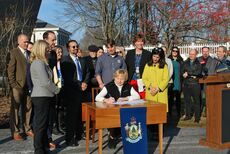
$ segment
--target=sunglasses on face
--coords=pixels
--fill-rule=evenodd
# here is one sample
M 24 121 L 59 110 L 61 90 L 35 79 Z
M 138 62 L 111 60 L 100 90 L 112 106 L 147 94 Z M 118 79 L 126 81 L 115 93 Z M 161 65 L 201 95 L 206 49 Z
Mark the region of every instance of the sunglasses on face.
M 74 49 L 77 49 L 79 47 L 77 46 L 70 46 Z
M 115 53 L 122 53 L 122 51 L 118 51 Z
M 178 52 L 178 50 L 172 50 L 172 52 Z

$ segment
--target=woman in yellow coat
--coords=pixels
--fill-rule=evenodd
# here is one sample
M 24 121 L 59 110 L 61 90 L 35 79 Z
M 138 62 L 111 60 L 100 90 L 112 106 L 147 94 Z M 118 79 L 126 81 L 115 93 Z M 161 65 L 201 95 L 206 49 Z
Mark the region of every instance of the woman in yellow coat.
M 168 92 L 167 88 L 169 79 L 169 74 L 167 65 L 165 61 L 165 57 L 164 52 L 162 48 L 154 48 L 152 51 L 152 58 L 150 62 L 145 65 L 144 71 L 142 77 L 142 79 L 145 85 L 146 89 L 146 100 L 150 100 L 162 103 L 167 104 L 167 111 L 168 109 Z

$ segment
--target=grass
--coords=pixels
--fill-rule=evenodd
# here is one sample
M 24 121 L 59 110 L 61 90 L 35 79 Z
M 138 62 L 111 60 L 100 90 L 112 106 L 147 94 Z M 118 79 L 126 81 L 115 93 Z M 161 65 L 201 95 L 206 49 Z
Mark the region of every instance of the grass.
M 183 121 L 184 116 L 185 112 L 185 109 L 184 98 L 182 94 L 181 99 L 181 115 L 184 115 L 179 119 L 176 115 L 176 108 L 174 104 L 172 111 L 172 116 L 168 116 L 167 123 L 168 126 L 179 127 L 179 128 L 194 127 L 205 127 L 206 125 L 206 116 L 205 118 L 202 114 L 199 124 L 195 123 L 194 120 L 194 115 L 191 120 Z M 202 102 L 205 102 L 205 98 L 202 98 Z M 204 112 L 203 113 L 204 115 Z

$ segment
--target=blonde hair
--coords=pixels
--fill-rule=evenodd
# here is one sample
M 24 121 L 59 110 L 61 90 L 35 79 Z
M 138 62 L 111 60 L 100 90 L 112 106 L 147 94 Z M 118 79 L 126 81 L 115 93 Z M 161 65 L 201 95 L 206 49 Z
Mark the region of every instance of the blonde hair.
M 113 75 L 113 78 L 115 78 L 119 76 L 119 75 L 123 75 L 125 79 L 126 82 L 128 78 L 128 75 L 127 70 L 123 69 L 119 69 L 115 71 Z
M 37 59 L 44 61 L 47 65 L 48 63 L 48 61 L 46 57 L 46 51 L 49 47 L 49 45 L 46 41 L 42 40 L 37 40 L 39 41 L 36 41 L 32 49 L 31 56 L 30 55 L 30 60 L 31 64 L 35 59 Z
M 116 52 L 118 52 L 116 53 L 121 52 L 123 58 L 125 58 L 125 56 L 126 56 L 124 47 L 116 47 Z

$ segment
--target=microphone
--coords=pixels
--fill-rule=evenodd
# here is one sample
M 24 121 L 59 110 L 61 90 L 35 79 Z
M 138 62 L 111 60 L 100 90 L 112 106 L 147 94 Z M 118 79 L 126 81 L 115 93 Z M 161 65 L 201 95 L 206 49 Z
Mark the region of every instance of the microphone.
M 203 67 L 204 76 L 208 76 L 208 68 L 207 67 Z
M 219 64 L 223 64 L 221 65 L 217 65 L 216 70 L 217 73 L 223 72 L 224 71 L 229 70 L 230 65 L 230 61 L 229 64 L 227 60 L 223 61 L 215 57 L 214 58 L 215 60 L 219 62 Z
M 227 66 L 230 66 L 230 64 L 229 60 L 226 59 L 224 62 L 221 60 L 215 57 L 214 56 L 214 60 L 215 60 Z

